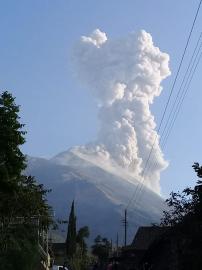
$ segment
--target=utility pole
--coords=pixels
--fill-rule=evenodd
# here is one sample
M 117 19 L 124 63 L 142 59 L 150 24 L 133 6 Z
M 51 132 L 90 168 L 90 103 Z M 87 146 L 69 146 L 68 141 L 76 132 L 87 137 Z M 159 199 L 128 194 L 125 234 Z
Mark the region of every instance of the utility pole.
M 124 245 L 126 248 L 127 242 L 127 228 L 128 224 L 127 217 L 127 209 L 125 209 L 124 212 L 124 218 L 123 222 L 124 228 Z
M 116 254 L 118 258 L 118 254 L 119 240 L 119 236 L 117 232 L 116 245 Z

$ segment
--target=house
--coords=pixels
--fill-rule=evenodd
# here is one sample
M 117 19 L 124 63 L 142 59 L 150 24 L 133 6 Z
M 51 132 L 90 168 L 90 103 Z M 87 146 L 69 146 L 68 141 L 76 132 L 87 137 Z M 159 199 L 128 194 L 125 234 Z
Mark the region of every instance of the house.
M 166 231 L 158 238 L 153 242 L 145 253 L 140 263 L 141 269 L 148 270 L 146 269 L 163 270 L 191 270 L 197 270 L 201 269 L 202 261 L 202 227 L 198 221 L 194 222 L 192 219 L 192 222 L 179 224 L 174 227 L 170 228 Z
M 139 227 L 139 228 L 132 242 L 131 246 L 138 250 L 148 250 L 148 249 L 154 241 L 156 241 L 161 235 L 167 231 L 167 228 L 163 227 L 155 226 L 145 226 L 143 227 Z
M 131 245 L 123 248 L 119 256 L 112 259 L 119 264 L 118 269 L 125 270 L 140 270 L 144 269 L 142 267 L 143 263 L 142 262 L 144 257 L 146 253 L 153 243 L 163 235 L 167 229 L 161 227 L 155 226 L 147 226 L 143 227 L 140 227 L 137 232 L 133 240 Z

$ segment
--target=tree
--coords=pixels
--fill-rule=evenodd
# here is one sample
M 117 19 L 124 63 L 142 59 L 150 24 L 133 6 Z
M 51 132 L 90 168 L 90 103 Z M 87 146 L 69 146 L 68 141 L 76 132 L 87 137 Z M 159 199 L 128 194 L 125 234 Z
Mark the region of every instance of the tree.
M 76 220 L 74 202 L 73 200 L 71 207 L 70 214 L 69 213 L 68 227 L 66 241 L 66 253 L 68 261 L 68 264 L 72 270 L 83 270 L 88 269 L 89 263 L 89 258 L 87 252 L 87 245 L 84 239 L 89 237 L 89 228 L 86 226 L 80 228 L 77 233 L 76 226 Z
M 68 228 L 66 242 L 66 247 L 67 257 L 72 259 L 74 256 L 76 252 L 76 235 L 77 237 L 76 228 L 76 217 L 74 211 L 74 202 L 73 200 L 71 207 L 71 209 L 69 217 Z
M 188 269 L 196 270 L 200 269 L 202 262 L 201 249 L 202 251 L 202 185 L 202 181 L 198 179 L 195 188 L 185 188 L 182 193 L 178 193 L 172 192 L 170 197 L 167 201 L 168 207 L 169 205 L 169 210 L 164 212 L 164 216 L 162 220 L 161 225 L 165 227 L 165 233 L 161 237 L 155 244 L 157 246 L 151 246 L 150 253 L 151 257 L 150 258 L 152 263 L 155 253 L 155 248 L 157 251 L 157 256 L 162 250 L 160 262 L 166 260 L 168 257 L 170 265 L 177 265 L 177 269 L 190 270 Z M 193 168 L 197 174 L 198 178 L 202 178 L 202 166 L 199 166 L 199 163 L 194 163 Z M 170 246 L 170 255 L 168 255 L 169 248 Z M 158 255 L 157 258 L 156 264 L 158 261 Z
M 111 244 L 109 240 L 106 238 L 102 238 L 99 234 L 94 240 L 94 245 L 92 245 L 92 254 L 96 256 L 97 256 L 98 259 L 101 266 L 101 268 L 106 264 L 108 259 L 111 248 Z
M 90 233 L 89 234 L 89 230 L 88 226 L 83 226 L 85 227 L 80 228 L 77 234 L 76 240 L 81 250 L 82 255 L 85 256 L 87 253 L 87 245 L 85 241 L 85 238 L 88 238 Z
M 27 133 L 21 129 L 25 126 L 19 122 L 20 118 L 18 114 L 19 112 L 19 107 L 15 103 L 15 98 L 13 98 L 11 94 L 7 92 L 3 92 L 0 98 L 0 175 L 6 175 L 9 181 L 13 181 L 18 180 L 22 171 L 26 168 L 25 157 L 20 150 L 19 146 L 25 143 L 24 135 Z
M 179 193 L 172 192 L 170 198 L 166 200 L 167 204 L 169 207 L 169 211 L 164 211 L 164 217 L 163 217 L 161 225 L 164 226 L 171 226 L 171 227 L 184 222 L 192 220 L 202 221 L 202 181 L 198 180 L 196 185 L 193 189 L 189 187 L 190 188 L 185 188 L 182 192 L 182 193 L 177 192 Z M 194 163 L 193 167 L 199 178 L 202 178 L 202 165 L 200 168 L 199 163 Z
M 0 264 L 2 268 L 9 269 L 32 269 L 37 262 L 38 258 L 38 254 L 37 231 L 41 228 L 48 228 L 51 221 L 49 213 L 50 208 L 47 203 L 46 196 L 48 190 L 44 189 L 43 185 L 38 184 L 34 178 L 35 177 L 23 175 L 26 167 L 26 158 L 21 151 L 20 147 L 25 141 L 24 135 L 27 133 L 21 129 L 25 126 L 20 123 L 19 108 L 15 103 L 15 100 L 9 92 L 3 92 L 0 96 L 0 199 L 0 225 Z M 40 220 L 40 225 L 35 223 L 35 219 Z

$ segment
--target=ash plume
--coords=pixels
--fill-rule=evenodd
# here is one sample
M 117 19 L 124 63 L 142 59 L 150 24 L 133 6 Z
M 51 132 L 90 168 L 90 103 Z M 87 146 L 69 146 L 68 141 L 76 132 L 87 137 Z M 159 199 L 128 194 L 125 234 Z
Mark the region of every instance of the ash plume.
M 82 36 L 74 51 L 74 61 L 77 77 L 81 84 L 90 90 L 97 102 L 99 110 L 98 114 L 100 125 L 96 142 L 83 146 L 75 147 L 74 150 L 87 158 L 103 164 L 109 167 L 114 167 L 124 173 L 132 175 L 137 180 L 142 181 L 142 174 L 144 166 L 155 139 L 157 135 L 151 158 L 155 157 L 156 166 L 151 166 L 151 170 L 145 175 L 145 184 L 156 192 L 160 190 L 159 186 L 160 172 L 167 167 L 168 164 L 165 160 L 159 145 L 159 137 L 155 130 L 156 124 L 153 116 L 150 110 L 150 106 L 153 102 L 155 97 L 159 96 L 162 90 L 161 83 L 163 79 L 170 75 L 168 54 L 161 52 L 158 47 L 154 46 L 151 35 L 143 30 L 137 33 L 132 33 L 125 37 L 117 39 L 108 39 L 106 34 L 97 28 L 90 36 Z

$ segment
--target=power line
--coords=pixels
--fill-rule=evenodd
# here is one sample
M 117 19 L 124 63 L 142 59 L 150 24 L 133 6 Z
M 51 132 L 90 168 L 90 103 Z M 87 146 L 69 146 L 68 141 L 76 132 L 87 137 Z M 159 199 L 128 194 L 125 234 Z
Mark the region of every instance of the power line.
M 183 87 L 185 80 L 188 74 L 188 79 L 192 70 L 194 63 L 200 52 L 202 45 L 202 43 L 198 46 L 202 36 L 202 32 L 199 37 L 193 53 L 190 60 L 184 76 L 178 92 L 171 109 L 165 126 L 161 135 L 161 137 L 160 142 L 161 142 L 168 125 L 169 122 L 174 110 L 178 99 L 181 98 L 183 91 L 184 88 Z M 190 68 L 191 66 L 191 70 Z
M 175 111 L 175 113 L 172 119 L 172 121 L 167 132 L 162 146 L 163 146 L 164 149 L 165 147 L 167 142 L 174 125 L 177 118 L 180 112 L 180 110 L 181 108 L 188 91 L 190 87 L 190 85 L 194 76 L 195 73 L 200 61 L 202 56 L 202 52 L 201 52 L 198 58 L 198 60 L 194 68 L 194 70 L 192 74 L 191 75 L 190 79 L 187 83 L 187 88 L 186 86 L 185 92 L 184 92 L 181 100 L 179 100 L 178 105 L 178 106 Z
M 164 141 L 164 146 L 163 144 L 162 148 L 165 148 L 166 144 L 171 132 L 176 120 L 178 115 L 179 115 L 180 111 L 181 108 L 184 100 L 189 89 L 193 78 L 199 63 L 202 57 L 202 52 L 200 52 L 199 56 L 194 66 L 193 65 L 191 70 L 193 70 L 192 73 L 189 74 L 189 80 L 187 80 L 184 89 L 185 87 L 185 91 L 183 93 L 182 99 L 180 99 L 177 106 L 173 116 L 172 121 L 169 126 L 169 130 L 168 128 Z M 143 188 L 143 184 L 145 180 L 144 178 L 143 181 L 141 188 L 140 186 L 140 188 L 139 193 L 136 198 L 135 203 L 136 203 L 142 192 Z M 157 165 L 157 162 L 155 162 L 154 167 Z M 149 170 L 151 166 L 152 165 L 150 165 Z M 139 197 L 138 196 L 139 194 Z
M 199 37 L 193 53 L 190 60 L 184 76 L 178 92 L 168 118 L 164 129 L 159 142 L 161 145 L 162 149 L 164 149 L 166 143 L 176 120 L 177 116 L 179 113 L 183 103 L 185 97 L 187 92 L 188 92 L 190 85 L 196 70 L 201 58 L 200 53 L 201 55 L 202 42 L 199 46 L 199 42 L 202 36 L 202 32 Z M 147 171 L 147 172 L 152 168 L 152 169 L 157 165 L 157 161 L 154 162 L 153 167 L 151 162 L 150 161 L 150 165 Z
M 163 123 L 168 107 L 174 90 L 179 73 L 181 69 L 184 58 L 190 41 L 191 37 L 199 11 L 201 6 L 202 0 L 200 0 L 195 16 L 189 34 L 181 59 L 176 75 L 174 81 L 172 85 L 171 91 L 170 93 L 164 109 L 163 113 L 158 129 L 153 143 L 147 159 L 142 173 L 143 181 L 141 184 L 140 182 L 140 190 L 141 188 L 142 183 L 143 185 L 145 174 L 145 172 L 147 167 L 156 142 L 158 135 L 159 132 Z M 127 205 L 126 209 L 128 209 L 131 203 L 136 195 L 139 185 L 137 185 L 135 191 L 132 196 Z
M 162 149 L 164 149 L 170 135 L 175 122 L 182 106 L 184 100 L 188 91 L 194 75 L 201 59 L 201 56 L 202 42 L 199 46 L 199 42 L 202 36 L 202 32 L 199 37 L 193 53 L 191 58 L 189 62 L 188 68 L 187 68 L 178 92 L 178 94 L 172 107 L 172 109 L 167 120 L 166 126 L 165 127 L 161 136 L 160 142 Z M 153 165 L 154 168 L 157 164 L 157 160 Z M 147 171 L 149 171 L 152 165 L 150 163 L 150 166 Z

